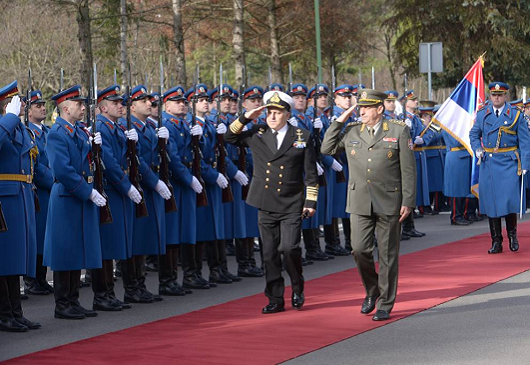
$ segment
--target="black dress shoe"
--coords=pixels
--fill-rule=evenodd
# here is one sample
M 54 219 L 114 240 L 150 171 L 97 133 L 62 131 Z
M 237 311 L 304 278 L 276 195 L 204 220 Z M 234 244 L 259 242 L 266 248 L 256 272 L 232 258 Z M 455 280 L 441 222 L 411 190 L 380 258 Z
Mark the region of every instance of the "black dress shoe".
M 26 332 L 28 331 L 28 327 L 22 324 L 14 319 L 10 319 L 0 318 L 0 331 L 13 332 Z
M 78 312 L 83 314 L 87 317 L 97 317 L 98 315 L 98 313 L 96 311 L 87 309 L 83 307 L 78 303 L 74 303 L 76 304 L 72 304 L 72 308 Z
M 139 303 L 146 304 L 153 303 L 154 301 L 154 297 L 152 296 L 142 295 L 142 291 L 138 289 L 134 289 L 130 290 L 128 288 L 125 292 L 124 297 L 124 302 L 127 303 Z
M 293 293 L 292 298 L 292 307 L 297 310 L 301 310 L 305 302 L 305 298 L 303 293 L 297 294 L 298 293 Z
M 493 242 L 492 245 L 492 247 L 488 250 L 488 254 L 493 254 L 502 253 L 503 249 L 502 243 L 497 242 Z
M 21 318 L 15 318 L 15 322 L 16 321 L 22 325 L 27 327 L 28 329 L 32 330 L 39 329 L 42 327 L 40 323 L 31 321 L 24 317 L 19 317 Z
M 421 237 L 425 236 L 425 233 L 420 232 L 415 230 L 416 229 L 411 229 L 409 230 L 403 230 L 403 234 L 405 234 L 411 237 L 418 238 L 416 237 Z
M 262 314 L 268 314 L 277 313 L 285 311 L 284 304 L 270 303 L 262 309 Z
M 258 268 L 254 268 L 249 266 L 245 267 L 239 267 L 238 270 L 238 275 L 241 277 L 261 277 L 263 276 L 263 272 Z
M 362 304 L 361 311 L 359 311 L 363 314 L 368 314 L 372 312 L 375 308 L 377 297 L 378 296 L 366 296 Z
M 186 293 L 173 285 L 167 284 L 160 284 L 159 287 L 159 295 L 174 296 L 184 296 L 185 294 Z
M 327 254 L 335 256 L 348 256 L 351 254 L 350 253 L 339 245 L 335 245 L 337 246 L 326 246 L 325 251 Z
M 307 260 L 320 261 L 329 261 L 328 256 L 321 251 L 307 251 L 305 256 Z
M 230 284 L 234 282 L 220 271 L 214 271 L 210 273 L 209 278 L 209 283 L 228 284 Z
M 127 309 L 131 309 L 132 308 L 131 304 L 121 301 L 116 297 L 112 295 L 107 298 L 112 301 L 115 305 L 120 306 L 121 306 L 123 310 Z
M 85 319 L 86 317 L 84 313 L 81 313 L 76 310 L 73 307 L 69 306 L 68 307 L 63 309 L 55 308 L 55 312 L 54 314 L 55 318 L 62 319 L 76 320 Z
M 193 291 L 187 288 L 185 288 L 182 286 L 175 280 L 173 283 L 173 285 L 177 287 L 181 290 L 186 294 L 192 294 L 193 292 Z
M 390 317 L 389 312 L 382 310 L 377 310 L 373 317 L 372 318 L 373 321 L 381 321 L 388 320 Z
M 466 217 L 463 217 L 468 221 L 473 222 L 477 222 L 481 220 L 476 214 L 471 214 Z
M 403 233 L 401 235 L 401 239 L 399 240 L 403 241 L 406 240 L 410 240 L 411 237 L 408 235 Z
M 105 297 L 95 297 L 93 303 L 93 310 L 96 311 L 96 310 L 103 311 L 122 311 L 123 307 L 116 302 L 109 299 Z
M 190 277 L 188 278 L 184 278 L 183 281 L 183 286 L 184 288 L 195 289 L 210 289 L 210 285 L 207 283 L 205 284 L 201 281 L 196 278 L 198 277 Z
M 35 280 L 30 286 L 25 287 L 25 291 L 27 294 L 36 295 L 47 295 L 51 293 L 47 290 L 47 289 L 43 287 Z
M 416 213 L 416 211 L 413 211 L 413 218 L 416 219 L 423 218 L 424 216 L 424 215 L 420 213 Z
M 45 280 L 37 280 L 40 286 L 47 290 L 50 294 L 53 294 L 54 292 L 54 288 Z
M 224 270 L 223 268 L 222 272 L 224 275 L 234 282 L 241 282 L 243 280 L 242 277 L 238 276 L 239 275 L 234 275 L 227 270 Z
M 456 219 L 458 220 L 451 221 L 451 225 L 466 226 L 467 226 L 472 223 L 471 222 L 467 220 L 463 219 Z
M 314 262 L 310 260 L 308 260 L 303 257 L 301 258 L 302 260 L 302 266 L 306 266 L 314 264 Z

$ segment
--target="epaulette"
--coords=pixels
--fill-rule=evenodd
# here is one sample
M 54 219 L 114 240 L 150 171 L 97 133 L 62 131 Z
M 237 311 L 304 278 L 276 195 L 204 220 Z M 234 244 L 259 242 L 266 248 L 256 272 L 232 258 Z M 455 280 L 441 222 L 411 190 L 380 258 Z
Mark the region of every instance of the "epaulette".
M 387 119 L 388 122 L 399 125 L 404 126 L 406 126 L 406 123 L 400 120 L 392 119 Z

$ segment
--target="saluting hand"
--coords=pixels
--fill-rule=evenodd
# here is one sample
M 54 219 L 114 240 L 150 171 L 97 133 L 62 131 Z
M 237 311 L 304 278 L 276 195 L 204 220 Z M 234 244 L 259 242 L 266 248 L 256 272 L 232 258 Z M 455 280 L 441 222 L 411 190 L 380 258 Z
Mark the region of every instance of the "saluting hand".
M 348 120 L 351 115 L 354 111 L 355 110 L 355 106 L 353 106 L 351 107 L 340 115 L 336 120 L 338 122 L 343 123 L 347 120 Z
M 400 212 L 400 216 L 399 223 L 401 223 L 406 219 L 409 214 L 411 214 L 412 208 L 410 207 L 405 206 L 401 206 Z
M 266 107 L 267 106 L 262 106 L 246 112 L 245 114 L 245 118 L 246 118 L 249 120 L 253 120 L 259 117 L 263 111 Z

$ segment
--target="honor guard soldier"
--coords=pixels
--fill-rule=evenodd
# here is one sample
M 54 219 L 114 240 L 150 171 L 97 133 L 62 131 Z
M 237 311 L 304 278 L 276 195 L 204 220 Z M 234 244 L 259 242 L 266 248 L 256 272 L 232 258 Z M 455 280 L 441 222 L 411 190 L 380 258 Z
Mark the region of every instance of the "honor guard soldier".
M 508 85 L 502 82 L 494 82 L 489 85 L 491 104 L 477 111 L 475 122 L 469 134 L 471 146 L 480 162 L 479 190 L 480 206 L 480 211 L 488 216 L 492 243 L 492 248 L 487 252 L 493 254 L 502 252 L 503 245 L 501 217 L 505 217 L 510 250 L 516 252 L 519 248 L 517 236 L 517 214 L 520 210 L 521 199 L 525 199 L 521 194 L 521 176 L 525 175 L 530 166 L 530 133 L 525 119 L 522 112 L 506 103 L 506 94 L 509 89 Z M 522 207 L 526 206 L 523 201 Z
M 124 130 L 119 126 L 118 121 L 123 114 L 122 98 L 119 85 L 113 85 L 98 92 L 97 102 L 100 113 L 97 117 L 97 130 L 101 133 L 103 142 L 102 147 L 103 152 L 102 156 L 105 167 L 104 176 L 106 181 L 105 189 L 112 211 L 113 221 L 100 226 L 100 236 L 102 248 L 102 269 L 92 270 L 92 286 L 94 293 L 93 310 L 118 311 L 131 308 L 131 305 L 117 299 L 114 289 L 113 270 L 113 260 L 130 260 L 132 256 L 134 211 L 134 204 L 140 203 L 141 199 L 140 193 L 130 182 L 128 172 L 129 168 L 127 157 L 127 139 L 138 140 L 138 136 L 135 129 L 128 131 Z M 124 285 L 126 292 L 128 287 Z
M 196 218 L 197 194 L 202 193 L 203 188 L 200 182 L 193 174 L 192 167 L 194 159 L 192 141 L 193 136 L 202 136 L 203 130 L 200 125 L 190 126 L 186 117 L 188 110 L 188 103 L 185 97 L 185 89 L 181 86 L 176 86 L 166 91 L 162 99 L 165 111 L 163 112 L 164 124 L 169 132 L 169 144 L 171 179 L 178 208 L 177 212 L 168 214 L 168 221 L 172 221 L 167 226 L 168 241 L 178 245 L 178 250 L 171 248 L 173 259 L 173 269 L 174 273 L 173 282 L 176 291 L 182 294 L 193 294 L 190 289 L 204 287 L 203 283 L 199 281 L 196 275 L 194 250 L 196 242 L 196 230 L 197 222 Z M 177 282 L 178 272 L 177 262 L 179 253 L 181 255 L 182 267 L 184 276 L 183 281 L 184 288 Z M 175 160 L 174 153 L 178 154 L 179 158 Z M 183 165 L 185 169 L 180 168 L 179 164 Z
M 38 162 L 35 166 L 35 183 L 40 209 L 36 214 L 37 252 L 36 278 L 26 277 L 24 279 L 25 290 L 27 294 L 42 295 L 53 294 L 53 287 L 49 285 L 46 278 L 47 272 L 47 267 L 43 265 L 43 260 L 44 240 L 50 192 L 54 182 L 54 179 L 49 164 L 46 148 L 49 129 L 43 122 L 46 117 L 46 111 L 45 102 L 39 90 L 35 90 L 30 93 L 30 101 L 28 113 L 29 127 L 34 134 L 36 143 L 39 151 L 39 157 Z
M 124 301 L 128 303 L 151 303 L 162 299 L 148 291 L 145 284 L 145 255 L 163 255 L 166 251 L 166 228 L 164 200 L 170 200 L 171 192 L 165 183 L 159 179 L 158 175 L 160 163 L 158 151 L 158 138 L 169 139 L 169 133 L 166 128 L 157 129 L 157 125 L 147 120 L 151 113 L 152 105 L 145 86 L 140 84 L 132 89 L 131 94 L 126 96 L 131 98 L 131 122 L 138 135 L 140 169 L 141 179 L 140 184 L 143 191 L 148 213 L 148 217 L 141 217 L 135 216 L 134 224 L 132 253 L 134 257 L 134 265 L 121 266 L 124 283 L 130 290 L 126 290 Z M 121 126 L 126 128 L 126 122 L 122 119 Z M 132 263 L 128 259 L 127 263 Z
M 444 175 L 444 154 L 445 146 L 443 142 L 443 137 L 439 126 L 431 122 L 434 115 L 434 108 L 435 102 L 431 101 L 422 101 L 421 103 L 423 106 L 419 108 L 420 117 L 424 125 L 433 133 L 433 137 L 427 145 L 426 143 L 424 149 L 427 162 L 427 169 L 430 204 L 432 202 L 434 209 L 429 204 L 422 207 L 422 213 L 429 215 L 439 214 L 443 200 L 442 196 Z
M 367 314 L 375 310 L 377 300 L 377 311 L 373 317 L 376 321 L 388 319 L 396 298 L 398 278 L 398 263 L 400 238 L 400 224 L 411 212 L 415 204 L 415 165 L 414 156 L 411 150 L 412 142 L 409 128 L 402 122 L 383 118 L 385 94 L 376 90 L 362 89 L 358 103 L 362 123 L 354 123 L 344 130 L 343 125 L 353 112 L 353 106 L 332 123 L 325 136 L 322 146 L 322 153 L 333 154 L 343 151 L 347 152 L 350 176 L 347 209 L 351 213 L 353 254 L 366 291 L 366 297 L 362 305 L 361 313 Z M 379 257 L 379 273 L 376 272 L 373 256 L 374 244 L 374 231 L 377 236 Z
M 55 182 L 51 190 L 44 246 L 44 264 L 53 270 L 55 302 L 55 317 L 63 319 L 81 319 L 98 316 L 96 312 L 83 308 L 79 302 L 80 274 L 82 269 L 101 269 L 102 261 L 98 208 L 106 205 L 106 200 L 94 187 L 93 168 L 91 162 L 92 138 L 77 122 L 83 119 L 85 111 L 85 98 L 80 95 L 80 86 L 76 85 L 53 96 L 52 100 L 56 102 L 59 114 L 48 136 L 47 152 Z M 102 141 L 99 131 L 93 138 L 94 143 L 101 145 Z
M 259 228 L 262 241 L 266 280 L 265 294 L 269 300 L 269 304 L 262 309 L 263 314 L 275 313 L 284 311 L 284 281 L 282 275 L 282 255 L 285 268 L 291 279 L 293 293 L 291 300 L 293 308 L 300 310 L 304 303 L 304 279 L 302 273 L 302 261 L 300 244 L 302 216 L 312 216 L 315 212 L 318 190 L 318 182 L 315 153 L 310 134 L 307 130 L 292 127 L 288 122 L 293 103 L 291 96 L 279 91 L 269 91 L 264 96 L 264 106 L 246 112 L 231 125 L 224 137 L 228 143 L 248 145 L 253 151 L 254 170 L 247 203 L 259 209 Z M 267 108 L 267 125 L 255 125 L 243 132 L 244 127 L 263 112 Z
M 399 95 L 397 91 L 391 90 L 389 90 L 384 92 L 387 96 L 384 102 L 385 112 L 384 111 L 384 116 L 389 119 L 397 120 L 399 118 L 395 111 L 396 111 L 396 100 L 398 99 Z
M 417 181 L 416 194 L 416 206 L 421 206 L 430 204 L 429 200 L 428 187 L 427 161 L 423 147 L 430 142 L 434 134 L 427 129 L 416 115 L 419 103 L 416 95 L 413 90 L 409 90 L 403 97 L 406 101 L 404 115 L 404 121 L 410 129 L 413 145 L 414 153 L 416 161 L 416 177 Z M 403 224 L 403 230 L 402 234 L 411 237 L 420 237 L 425 236 L 425 233 L 420 232 L 415 229 L 414 222 L 414 212 L 407 217 Z M 419 217 L 424 216 L 420 214 Z
M 306 260 L 326 261 L 335 256 L 325 254 L 321 249 L 319 237 L 319 226 L 325 224 L 326 202 L 326 186 L 319 185 L 319 190 L 316 213 L 313 217 L 303 220 L 302 225 L 302 235 L 306 251 Z M 308 93 L 308 89 L 306 85 L 302 84 L 295 84 L 291 86 L 290 94 L 293 99 L 294 105 L 289 122 L 293 127 L 306 129 L 312 133 L 313 142 L 317 138 L 321 139 L 324 133 L 320 130 L 321 133 L 317 136 L 311 119 L 305 114 L 306 112 L 308 101 L 307 97 Z M 323 159 L 331 157 L 327 156 L 322 156 L 315 146 L 317 171 L 319 178 L 324 174 Z
M 206 285 L 214 288 L 218 284 L 229 284 L 233 282 L 229 277 L 224 274 L 221 268 L 223 259 L 226 254 L 223 206 L 222 199 L 222 189 L 228 188 L 229 184 L 227 177 L 217 171 L 217 134 L 224 134 L 226 127 L 223 123 L 217 126 L 208 117 L 209 97 L 206 85 L 199 84 L 187 90 L 186 97 L 189 103 L 195 103 L 195 111 L 196 115 L 192 116 L 203 127 L 204 131 L 201 142 L 201 150 L 203 158 L 201 162 L 201 175 L 204 179 L 208 205 L 197 207 L 197 221 L 201 223 L 196 226 L 197 233 L 196 258 L 198 279 Z M 202 276 L 202 259 L 205 248 L 210 273 L 208 282 Z
M 42 327 L 39 323 L 30 321 L 24 317 L 21 304 L 20 283 L 20 275 L 35 277 L 37 247 L 35 227 L 36 226 L 34 194 L 32 185 L 34 169 L 34 165 L 37 161 L 37 148 L 32 136 L 29 131 L 19 120 L 25 106 L 18 95 L 17 81 L 10 84 L 0 89 L 0 111 L 3 115 L 0 119 L 0 270 L 0 331 L 21 332 Z

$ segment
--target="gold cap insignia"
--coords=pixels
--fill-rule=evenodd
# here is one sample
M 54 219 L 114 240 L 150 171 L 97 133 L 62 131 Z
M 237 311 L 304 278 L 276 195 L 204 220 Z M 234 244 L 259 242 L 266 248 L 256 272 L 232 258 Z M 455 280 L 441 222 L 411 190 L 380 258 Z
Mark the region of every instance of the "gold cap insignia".
M 495 90 L 500 90 L 500 85 L 498 84 L 495 85 Z
M 361 95 L 361 99 L 366 99 L 367 97 L 367 92 L 365 91 L 363 91 Z
M 274 93 L 272 97 L 269 100 L 269 102 L 278 103 L 280 102 L 280 98 L 278 93 Z

